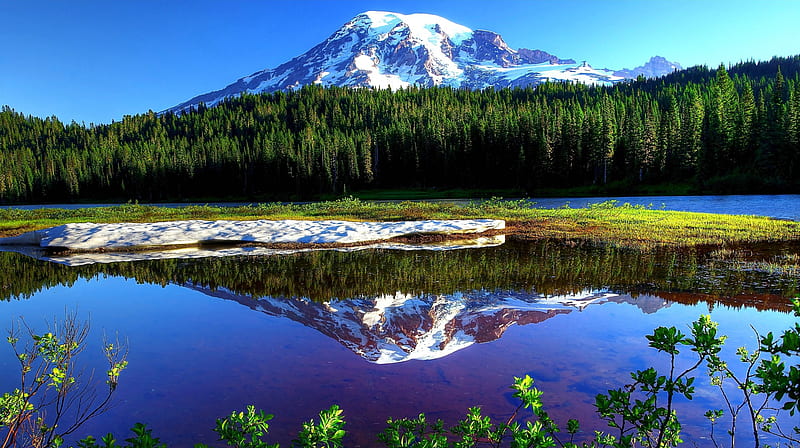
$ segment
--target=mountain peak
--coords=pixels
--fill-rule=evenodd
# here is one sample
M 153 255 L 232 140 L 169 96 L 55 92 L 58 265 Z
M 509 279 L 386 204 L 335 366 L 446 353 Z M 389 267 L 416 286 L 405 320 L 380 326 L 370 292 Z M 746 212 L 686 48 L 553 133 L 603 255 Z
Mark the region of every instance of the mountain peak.
M 644 65 L 636 67 L 632 69 L 624 69 L 615 71 L 614 74 L 625 78 L 634 79 L 641 75 L 647 77 L 657 77 L 665 75 L 677 70 L 681 70 L 682 68 L 680 64 L 672 62 L 661 56 L 653 56 Z
M 460 292 L 449 295 L 413 295 L 399 292 L 381 296 L 337 299 L 322 303 L 303 299 L 279 297 L 255 297 L 236 294 L 224 288 L 207 288 L 197 285 L 185 284 L 190 288 L 211 296 L 234 301 L 265 314 L 289 319 L 311 328 L 337 341 L 371 363 L 380 364 L 398 363 L 413 360 L 430 360 L 442 358 L 474 344 L 498 340 L 511 325 L 523 325 L 540 323 L 556 316 L 582 310 L 588 306 L 609 303 L 631 303 L 635 299 L 601 290 L 554 296 L 525 291 L 482 291 Z M 663 300 L 651 300 L 645 303 L 655 310 L 666 305 Z M 641 308 L 644 295 L 633 303 Z
M 486 30 L 474 30 L 436 15 L 422 13 L 406 14 L 384 11 L 365 11 L 344 24 L 327 39 L 306 52 L 275 68 L 263 70 L 242 78 L 220 90 L 200 95 L 169 110 L 178 113 L 203 103 L 209 108 L 228 98 L 247 93 L 263 93 L 292 90 L 308 85 L 399 89 L 414 86 L 444 86 L 473 89 L 534 86 L 547 81 L 566 81 L 597 85 L 608 85 L 643 73 L 647 76 L 659 76 L 681 67 L 656 56 L 646 64 L 631 71 L 614 71 L 593 68 L 587 64 L 580 65 L 571 59 L 561 59 L 542 50 L 511 49 L 498 33 Z
M 387 33 L 399 25 L 409 28 L 414 35 L 445 34 L 455 45 L 468 38 L 474 32 L 469 28 L 437 15 L 422 13 L 404 14 L 382 11 L 367 11 L 357 15 L 350 23 L 366 25 L 376 33 Z

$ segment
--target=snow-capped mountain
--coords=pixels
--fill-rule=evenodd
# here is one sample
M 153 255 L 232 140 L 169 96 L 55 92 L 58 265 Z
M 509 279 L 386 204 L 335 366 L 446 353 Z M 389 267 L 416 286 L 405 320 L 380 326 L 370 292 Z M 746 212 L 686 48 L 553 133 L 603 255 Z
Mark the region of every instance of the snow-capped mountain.
M 260 312 L 273 316 L 287 318 L 313 329 L 337 341 L 367 361 L 379 364 L 396 363 L 415 359 L 420 360 L 438 359 L 474 344 L 498 340 L 510 326 L 539 323 L 555 316 L 581 310 L 590 305 L 614 302 L 635 304 L 645 312 L 652 312 L 669 305 L 662 299 L 650 296 L 633 297 L 602 291 L 586 291 L 578 293 L 552 296 L 522 291 L 473 291 L 444 295 L 425 294 L 415 295 L 398 293 L 372 297 L 338 299 L 322 303 L 299 298 L 266 297 L 258 298 L 234 293 L 222 288 L 215 290 L 187 283 L 185 286 L 211 296 L 234 301 Z
M 511 49 L 500 35 L 492 31 L 474 30 L 432 14 L 401 14 L 389 12 L 369 11 L 358 15 L 324 41 L 303 54 L 273 69 L 266 69 L 242 78 L 220 90 L 200 95 L 168 110 L 178 112 L 202 104 L 214 106 L 224 99 L 246 93 L 258 93 L 297 89 L 305 85 L 387 88 L 395 89 L 412 86 L 447 86 L 472 89 L 495 88 L 535 85 L 550 80 L 574 81 L 589 84 L 608 84 L 637 76 L 639 68 L 647 76 L 656 76 L 667 73 L 680 66 L 664 60 L 665 64 L 656 64 L 653 59 L 646 65 L 628 72 L 594 68 L 584 61 L 579 63 L 571 59 L 562 59 L 541 50 Z M 659 68 L 669 71 L 659 72 Z
M 614 75 L 626 78 L 635 78 L 641 75 L 649 78 L 662 76 L 677 70 L 683 70 L 680 64 L 669 61 L 663 57 L 659 56 L 654 56 L 646 63 L 633 69 L 623 69 L 614 72 Z

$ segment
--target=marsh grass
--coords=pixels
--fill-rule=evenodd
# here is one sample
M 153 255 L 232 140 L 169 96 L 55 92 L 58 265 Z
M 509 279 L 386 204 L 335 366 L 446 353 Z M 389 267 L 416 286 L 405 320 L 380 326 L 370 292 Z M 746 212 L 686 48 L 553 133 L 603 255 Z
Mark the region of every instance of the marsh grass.
M 105 207 L 74 209 L 46 209 L 26 210 L 10 208 L 0 210 L 0 235 L 7 236 L 73 222 L 150 222 L 193 219 L 208 220 L 298 219 L 303 220 L 334 219 L 368 221 L 396 221 L 401 220 L 490 218 L 507 220 L 508 233 L 526 239 L 550 239 L 587 242 L 622 247 L 648 248 L 666 246 L 678 247 L 699 246 L 714 246 L 718 248 L 748 243 L 800 241 L 800 222 L 780 220 L 763 217 L 667 211 L 609 201 L 584 208 L 539 209 L 526 200 L 505 200 L 497 198 L 458 206 L 449 202 L 420 202 L 374 203 L 352 198 L 338 200 L 300 204 L 270 203 L 230 207 L 204 205 L 173 208 L 133 204 Z
M 757 260 L 753 261 L 745 260 L 738 260 L 734 261 L 736 270 L 748 270 L 761 272 L 786 278 L 800 278 L 800 254 L 791 253 L 775 256 L 768 260 Z

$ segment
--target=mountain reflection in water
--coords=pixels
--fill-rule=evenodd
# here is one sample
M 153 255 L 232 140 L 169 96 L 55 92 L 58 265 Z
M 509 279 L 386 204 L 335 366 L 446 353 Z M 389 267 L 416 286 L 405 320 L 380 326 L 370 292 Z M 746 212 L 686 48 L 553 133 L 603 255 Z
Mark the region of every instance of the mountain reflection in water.
M 383 364 L 413 360 L 429 360 L 443 357 L 474 344 L 497 340 L 511 326 L 538 323 L 555 316 L 581 310 L 592 303 L 629 302 L 640 305 L 643 301 L 612 293 L 587 291 L 583 293 L 553 296 L 517 291 L 475 291 L 443 295 L 415 295 L 398 293 L 371 298 L 334 300 L 324 303 L 301 299 L 290 299 L 266 297 L 258 299 L 237 295 L 221 289 L 191 288 L 211 296 L 234 301 L 267 315 L 288 318 L 332 338 L 368 361 Z M 664 300 L 656 299 L 659 307 L 665 305 Z
M 189 283 L 210 289 L 223 288 L 232 293 L 256 297 L 297 297 L 323 302 L 333 300 L 401 294 L 424 294 L 445 295 L 474 290 L 510 290 L 531 291 L 550 296 L 578 294 L 588 290 L 638 294 L 655 291 L 679 294 L 685 292 L 706 294 L 709 301 L 720 299 L 735 307 L 737 296 L 757 296 L 757 300 L 748 300 L 757 307 L 789 310 L 787 298 L 798 295 L 798 276 L 742 268 L 736 261 L 716 260 L 701 252 L 664 250 L 648 252 L 611 248 L 573 248 L 550 242 L 530 242 L 510 241 L 503 245 L 476 250 L 427 251 L 360 250 L 355 252 L 321 251 L 269 256 L 158 260 L 85 265 L 71 267 L 38 261 L 13 253 L 0 252 L 0 299 L 26 297 L 48 287 L 60 284 L 69 286 L 79 278 L 92 278 L 99 275 L 133 278 L 138 282 L 164 285 Z
M 789 298 L 798 295 L 798 277 L 756 269 L 744 269 L 734 260 L 718 260 L 700 251 L 634 251 L 609 248 L 566 247 L 552 242 L 533 243 L 510 241 L 500 247 L 446 252 L 401 252 L 385 250 L 301 253 L 281 256 L 159 260 L 70 267 L 39 261 L 15 253 L 0 253 L 0 315 L 5 323 L 22 314 L 32 325 L 62 313 L 65 307 L 76 308 L 81 316 L 90 314 L 95 333 L 89 341 L 101 340 L 101 331 L 117 331 L 131 342 L 130 366 L 120 382 L 118 404 L 110 413 L 90 422 L 84 430 L 97 436 L 112 431 L 122 440 L 134 422 L 145 422 L 171 447 L 215 440 L 213 420 L 251 403 L 277 416 L 270 428 L 271 441 L 289 443 L 301 423 L 335 402 L 343 407 L 347 421 L 347 446 L 372 446 L 387 417 L 411 417 L 423 412 L 452 424 L 471 406 L 481 405 L 488 415 L 508 417 L 513 408 L 508 387 L 515 375 L 531 374 L 542 391 L 552 417 L 562 423 L 577 417 L 588 429 L 601 428 L 592 405 L 595 394 L 630 381 L 629 372 L 663 361 L 643 337 L 660 324 L 683 328 L 700 313 L 710 313 L 730 339 L 731 357 L 736 346 L 753 344 L 749 324 L 762 331 L 779 330 L 789 323 Z M 711 394 L 698 394 L 693 402 L 680 404 L 687 441 L 701 444 L 708 431 L 703 411 L 723 406 Z M 0 351 L 0 392 L 14 388 L 13 363 Z M 87 366 L 103 365 L 98 351 L 89 346 Z

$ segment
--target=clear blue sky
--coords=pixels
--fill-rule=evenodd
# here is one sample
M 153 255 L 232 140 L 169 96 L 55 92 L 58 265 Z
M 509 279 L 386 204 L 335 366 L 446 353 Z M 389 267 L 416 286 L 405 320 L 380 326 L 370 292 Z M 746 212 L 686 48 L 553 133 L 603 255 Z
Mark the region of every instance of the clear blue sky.
M 796 0 L 443 0 L 340 0 L 128 0 L 0 0 L 0 102 L 20 112 L 42 117 L 55 115 L 64 121 L 106 123 L 126 115 L 166 109 L 199 94 L 215 90 L 256 71 L 276 66 L 316 45 L 358 13 L 368 10 L 437 14 L 474 29 L 487 29 L 500 33 L 512 48 L 541 49 L 565 58 L 586 60 L 595 67 L 630 68 L 644 63 L 650 56 L 660 55 L 686 66 L 727 64 L 750 59 L 760 60 L 800 53 L 800 1 Z

